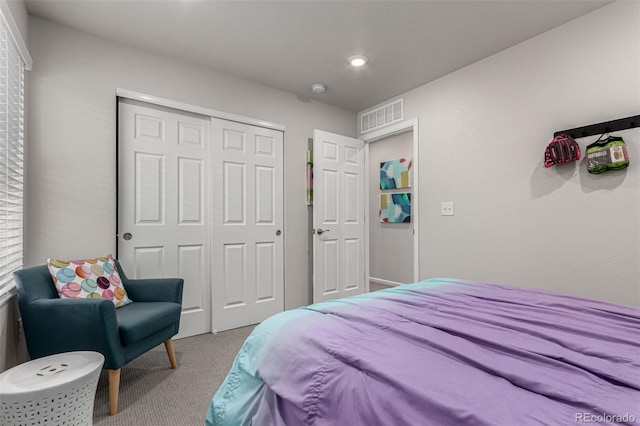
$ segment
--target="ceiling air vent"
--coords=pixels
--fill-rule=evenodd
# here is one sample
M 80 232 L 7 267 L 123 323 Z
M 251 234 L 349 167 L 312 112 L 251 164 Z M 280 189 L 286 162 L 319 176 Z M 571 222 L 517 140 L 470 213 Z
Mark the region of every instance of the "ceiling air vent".
M 392 102 L 383 106 L 377 108 L 371 111 L 365 112 L 361 114 L 361 129 L 360 133 L 365 133 L 382 127 L 403 120 L 403 98 Z

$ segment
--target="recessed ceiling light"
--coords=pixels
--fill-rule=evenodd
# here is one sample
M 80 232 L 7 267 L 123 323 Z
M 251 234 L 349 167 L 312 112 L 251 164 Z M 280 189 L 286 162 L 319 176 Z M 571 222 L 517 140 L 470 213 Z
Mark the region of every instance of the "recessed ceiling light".
M 324 84 L 318 83 L 311 85 L 313 93 L 320 94 L 325 93 L 326 91 L 326 85 Z
M 348 60 L 349 64 L 353 67 L 361 67 L 367 64 L 368 60 L 367 56 L 361 55 L 353 55 L 355 56 L 351 56 Z

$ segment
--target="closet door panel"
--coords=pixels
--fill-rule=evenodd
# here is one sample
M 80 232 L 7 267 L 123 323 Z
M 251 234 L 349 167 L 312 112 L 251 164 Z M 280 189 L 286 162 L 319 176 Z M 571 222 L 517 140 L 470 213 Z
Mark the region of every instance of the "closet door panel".
M 213 235 L 212 257 L 213 273 L 213 329 L 218 331 L 255 324 L 284 309 L 284 276 L 283 269 L 284 257 L 283 212 L 283 132 L 212 118 L 213 144 L 213 201 L 212 213 Z
M 183 306 L 179 338 L 211 331 L 211 301 L 210 250 L 211 228 L 209 211 L 210 177 L 210 117 L 190 113 L 146 103 L 120 98 L 119 102 L 118 153 L 118 257 L 126 274 L 132 278 L 179 277 L 184 278 Z

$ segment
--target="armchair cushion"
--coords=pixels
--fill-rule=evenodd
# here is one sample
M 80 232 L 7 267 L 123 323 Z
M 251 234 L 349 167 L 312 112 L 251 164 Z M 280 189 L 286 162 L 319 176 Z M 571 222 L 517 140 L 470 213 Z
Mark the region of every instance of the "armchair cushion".
M 147 302 L 143 303 L 134 303 L 116 310 L 117 323 L 121 341 L 124 347 L 137 342 L 149 336 L 166 327 L 178 322 L 180 318 L 181 309 L 181 305 L 177 303 L 167 302 Z
M 47 265 L 60 298 L 100 298 L 110 300 L 118 308 L 131 303 L 123 284 L 113 257 L 110 254 L 104 257 L 80 260 L 68 260 L 48 259 Z

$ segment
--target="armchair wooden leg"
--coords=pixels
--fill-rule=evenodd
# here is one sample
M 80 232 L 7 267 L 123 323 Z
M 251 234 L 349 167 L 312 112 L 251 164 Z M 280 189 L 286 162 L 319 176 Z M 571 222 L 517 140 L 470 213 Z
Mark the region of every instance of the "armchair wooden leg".
M 117 412 L 118 408 L 119 386 L 120 382 L 120 377 L 121 369 L 113 370 L 109 369 L 108 372 L 109 398 L 109 414 L 114 416 Z
M 172 369 L 176 369 L 177 367 L 177 363 L 174 350 L 172 339 L 167 339 L 164 343 L 166 350 L 167 354 L 168 354 Z

